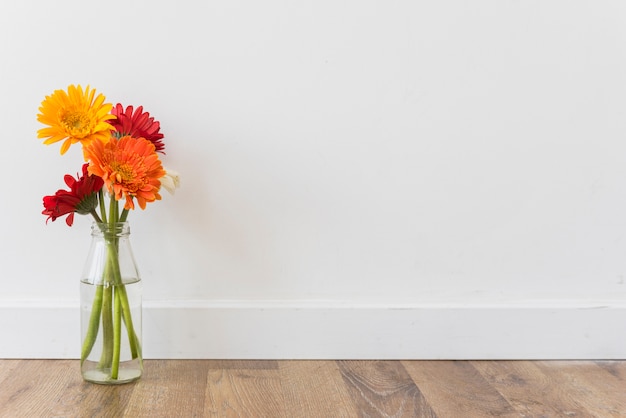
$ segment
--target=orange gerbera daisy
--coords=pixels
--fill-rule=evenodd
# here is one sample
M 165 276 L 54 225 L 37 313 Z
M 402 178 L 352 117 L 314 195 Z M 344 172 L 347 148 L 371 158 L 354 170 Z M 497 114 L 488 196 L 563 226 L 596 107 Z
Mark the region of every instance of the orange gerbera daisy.
M 107 141 L 113 128 L 107 121 L 116 117 L 110 113 L 113 104 L 104 104 L 105 97 L 101 94 L 95 95 L 96 91 L 88 86 L 84 89 L 80 86 L 69 85 L 67 91 L 57 90 L 51 95 L 46 97 L 39 108 L 40 112 L 37 116 L 38 121 L 48 126 L 38 131 L 38 138 L 45 138 L 44 144 L 50 144 L 64 140 L 60 151 L 62 155 L 69 149 L 70 145 L 79 142 L 86 145 L 96 139 Z
M 116 200 L 126 199 L 124 209 L 135 209 L 133 200 L 135 197 L 141 209 L 145 209 L 146 203 L 161 199 L 159 192 L 161 183 L 159 179 L 166 174 L 155 150 L 155 146 L 148 140 L 141 138 L 134 138 L 130 136 L 125 136 L 119 139 L 110 136 L 109 142 L 93 141 L 84 148 L 85 158 L 90 161 L 88 171 L 93 174 L 102 178 L 110 194 L 114 196 Z

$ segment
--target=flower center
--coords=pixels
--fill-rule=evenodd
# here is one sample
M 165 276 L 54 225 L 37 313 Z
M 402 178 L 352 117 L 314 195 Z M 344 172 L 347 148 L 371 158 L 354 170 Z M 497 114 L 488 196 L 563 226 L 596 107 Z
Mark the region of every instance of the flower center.
M 111 165 L 115 178 L 117 183 L 123 183 L 125 184 L 133 182 L 134 178 L 134 171 L 131 165 L 125 162 L 114 161 Z
M 70 111 L 61 116 L 61 123 L 65 130 L 73 136 L 78 138 L 82 138 L 90 134 L 92 125 L 92 120 L 87 113 L 79 111 Z

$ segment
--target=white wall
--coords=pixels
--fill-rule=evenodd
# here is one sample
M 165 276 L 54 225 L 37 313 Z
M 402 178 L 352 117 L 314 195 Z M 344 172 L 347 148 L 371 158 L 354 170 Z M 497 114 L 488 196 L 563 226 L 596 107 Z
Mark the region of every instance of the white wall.
M 46 225 L 40 198 L 63 186 L 62 176 L 80 169 L 80 149 L 60 157 L 57 145 L 45 146 L 36 138 L 38 106 L 45 95 L 71 84 L 90 84 L 114 103 L 142 105 L 161 122 L 166 144 L 165 165 L 181 172 L 183 184 L 176 195 L 131 214 L 133 246 L 143 275 L 145 302 L 156 310 L 172 308 L 185 317 L 200 305 L 203 313 L 191 318 L 225 344 L 243 337 L 231 328 L 217 330 L 201 319 L 216 311 L 241 312 L 233 328 L 267 309 L 277 311 L 264 325 L 271 328 L 301 309 L 313 309 L 312 317 L 293 327 L 314 336 L 338 325 L 336 307 L 357 309 L 352 325 L 388 317 L 368 333 L 390 332 L 389 342 L 362 354 L 356 346 L 368 342 L 354 335 L 354 351 L 318 351 L 318 356 L 423 357 L 498 357 L 486 341 L 464 352 L 463 345 L 490 331 L 473 321 L 456 331 L 454 317 L 437 316 L 425 326 L 443 329 L 442 340 L 426 356 L 414 340 L 402 352 L 393 339 L 404 333 L 421 334 L 425 328 L 404 328 L 391 311 L 402 307 L 406 321 L 429 307 L 462 309 L 463 315 L 501 328 L 522 308 L 530 320 L 515 322 L 523 335 L 540 340 L 532 351 L 505 337 L 502 351 L 509 357 L 626 357 L 626 342 L 606 325 L 622 326 L 626 307 L 626 5 L 620 1 L 277 1 L 113 1 L 105 2 L 25 0 L 0 4 L 0 100 L 2 204 L 0 331 L 17 333 L 15 340 L 0 342 L 0 356 L 19 356 L 34 340 L 46 347 L 30 356 L 73 356 L 78 349 L 73 336 L 60 333 L 37 341 L 44 327 L 37 319 L 41 312 L 58 313 L 58 328 L 75 326 L 61 308 L 77 304 L 77 284 L 89 241 L 89 219 L 80 217 L 71 229 L 62 220 Z M 193 341 L 151 353 L 160 357 L 229 356 L 229 352 Z M 574 318 L 577 322 L 557 342 L 541 339 Z M 148 310 L 147 339 L 157 345 L 170 338 L 151 327 Z M 285 357 L 315 357 L 315 353 L 296 347 L 274 355 Z M 231 356 L 272 357 L 271 352 L 248 349 Z M 603 327 L 583 312 L 603 308 Z M 568 313 L 553 324 L 548 316 L 564 306 Z M 462 348 L 452 354 L 442 348 L 453 342 Z M 485 317 L 472 309 L 495 309 Z M 251 337 L 240 344 L 259 344 Z

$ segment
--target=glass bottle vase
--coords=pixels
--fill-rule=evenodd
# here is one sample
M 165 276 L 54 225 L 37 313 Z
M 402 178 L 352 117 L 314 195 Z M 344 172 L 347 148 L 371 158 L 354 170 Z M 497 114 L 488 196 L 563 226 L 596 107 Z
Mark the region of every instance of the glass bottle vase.
M 141 377 L 143 369 L 141 342 L 142 286 L 140 277 L 129 241 L 130 229 L 127 222 L 119 223 L 92 223 L 92 241 L 80 283 L 81 325 L 81 372 L 84 380 L 101 384 L 120 384 L 135 381 Z

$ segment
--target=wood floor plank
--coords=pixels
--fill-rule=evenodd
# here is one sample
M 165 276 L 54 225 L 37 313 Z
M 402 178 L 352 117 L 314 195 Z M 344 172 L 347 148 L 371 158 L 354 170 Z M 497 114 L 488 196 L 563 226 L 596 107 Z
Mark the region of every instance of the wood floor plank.
M 583 418 L 592 417 L 591 413 L 577 400 L 575 396 L 552 377 L 552 373 L 546 373 L 537 367 L 534 361 L 474 361 L 470 362 L 485 378 L 523 417 L 560 417 Z
M 550 374 L 557 384 L 561 385 L 564 389 L 569 391 L 574 399 L 594 416 L 623 418 L 626 413 L 626 385 L 624 380 L 619 378 L 592 362 L 541 361 L 535 364 L 545 373 Z
M 72 384 L 66 388 L 66 392 L 63 396 L 62 401 L 58 403 L 56 413 L 49 416 L 70 417 L 123 417 L 125 412 L 130 404 L 130 399 L 135 387 L 134 384 L 130 384 L 117 386 L 108 386 L 98 385 L 82 381 L 77 365 L 76 368 L 77 378 L 72 380 Z
M 336 361 L 319 361 L 292 361 L 280 362 L 280 373 L 285 403 L 285 411 L 287 416 L 295 418 L 320 417 L 347 418 L 356 416 L 356 410 L 349 392 L 344 382 Z
M 177 416 L 193 418 L 204 416 L 205 397 L 209 363 L 201 360 L 172 360 L 166 361 L 146 360 L 145 365 L 145 371 L 143 377 L 137 382 L 126 386 L 134 388 L 123 417 L 133 418 L 138 417 L 167 418 L 172 416 L 172 411 L 176 411 Z
M 205 416 L 214 417 L 259 417 L 278 418 L 286 416 L 284 409 L 284 401 L 278 368 L 270 370 L 264 369 L 246 368 L 248 369 L 209 369 L 206 386 L 205 405 Z
M 348 387 L 356 407 L 359 417 L 437 417 L 422 395 L 420 391 L 400 362 L 394 361 L 339 361 L 338 364 L 345 383 Z
M 600 367 L 607 371 L 617 378 L 623 381 L 626 381 L 626 361 L 595 361 L 594 363 Z
M 409 374 L 437 415 L 444 417 L 519 417 L 512 407 L 483 377 L 469 362 L 458 361 L 402 361 Z
M 5 360 L 0 360 L 0 386 L 5 378 L 9 377 L 13 374 L 18 370 L 19 364 L 24 360 L 16 359 L 9 359 Z
M 20 417 L 75 416 L 75 399 L 67 399 L 77 392 L 71 388 L 81 384 L 82 380 L 76 368 L 78 363 L 74 360 L 53 361 L 49 360 L 21 360 L 3 381 L 3 390 L 0 390 L 0 417 Z

